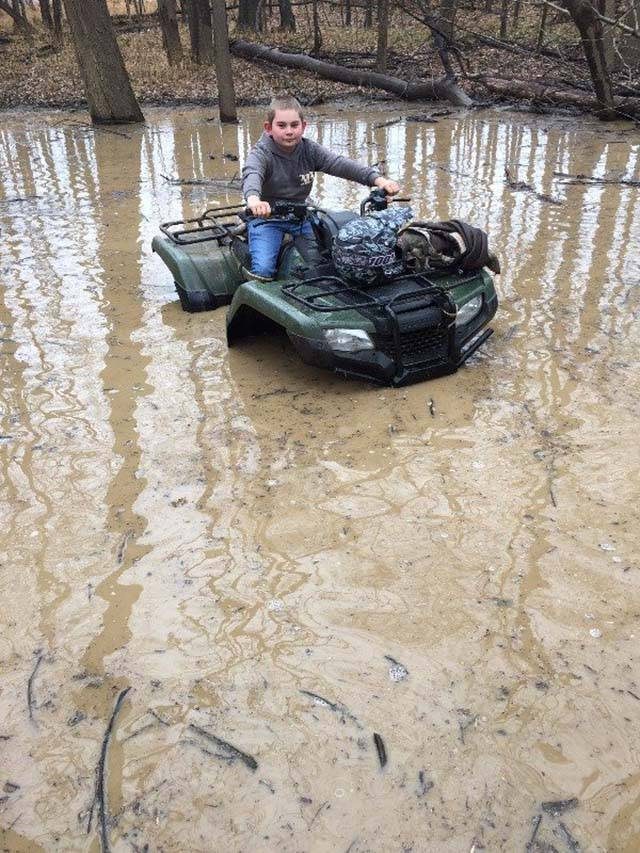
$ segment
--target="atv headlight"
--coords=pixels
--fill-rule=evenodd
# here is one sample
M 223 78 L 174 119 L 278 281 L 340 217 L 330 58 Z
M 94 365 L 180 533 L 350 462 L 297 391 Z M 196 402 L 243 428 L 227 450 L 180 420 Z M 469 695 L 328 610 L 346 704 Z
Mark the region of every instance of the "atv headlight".
M 374 349 L 374 345 L 370 337 L 365 331 L 358 329 L 345 329 L 335 328 L 324 331 L 325 338 L 331 349 L 343 352 L 356 352 Z
M 479 313 L 482 307 L 482 295 L 478 294 L 463 305 L 458 308 L 456 319 L 456 325 L 460 326 L 465 325 L 475 318 Z

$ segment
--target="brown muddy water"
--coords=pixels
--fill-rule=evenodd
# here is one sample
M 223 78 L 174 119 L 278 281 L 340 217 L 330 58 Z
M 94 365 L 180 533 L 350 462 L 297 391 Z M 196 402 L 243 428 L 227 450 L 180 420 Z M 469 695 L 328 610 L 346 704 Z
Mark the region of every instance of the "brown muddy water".
M 618 183 L 573 184 L 558 174 L 639 179 L 640 137 L 628 126 L 497 112 L 451 114 L 432 124 L 402 121 L 379 129 L 405 108 L 360 112 L 333 106 L 313 117 L 309 133 L 337 150 L 370 162 L 385 160 L 423 218 L 461 217 L 486 229 L 503 264 L 494 337 L 456 375 L 398 390 L 376 388 L 304 366 L 283 339 L 261 338 L 227 351 L 223 310 L 193 316 L 180 311 L 170 274 L 149 248 L 160 221 L 197 213 L 214 200 L 234 202 L 238 194 L 165 180 L 232 179 L 260 129 L 259 111 L 245 111 L 240 126 L 220 128 L 213 109 L 147 110 L 147 126 L 93 130 L 80 113 L 3 114 L 0 135 L 2 549 L 0 553 L 0 839 L 4 850 L 295 851 L 636 851 L 640 849 L 640 563 L 637 542 L 640 304 L 640 189 Z M 326 206 L 353 206 L 365 191 L 335 179 L 319 178 L 313 197 Z M 513 191 L 504 181 L 505 168 L 535 191 Z M 383 740 L 388 762 L 381 770 L 373 733 Z

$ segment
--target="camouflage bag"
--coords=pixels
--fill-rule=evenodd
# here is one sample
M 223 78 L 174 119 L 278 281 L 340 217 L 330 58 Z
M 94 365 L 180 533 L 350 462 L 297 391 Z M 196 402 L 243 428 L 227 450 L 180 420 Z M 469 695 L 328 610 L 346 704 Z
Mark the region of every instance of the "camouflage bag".
M 352 220 L 342 227 L 335 236 L 332 247 L 332 260 L 338 275 L 357 285 L 363 286 L 381 283 L 404 272 L 403 264 L 395 246 L 400 228 L 413 217 L 411 208 L 397 206 L 370 213 Z
M 487 236 L 484 231 L 460 220 L 451 220 L 443 222 L 428 222 L 412 221 L 401 228 L 398 238 L 397 245 L 405 267 L 413 272 L 444 271 L 472 271 L 485 266 L 495 273 L 501 272 L 498 258 L 489 249 Z

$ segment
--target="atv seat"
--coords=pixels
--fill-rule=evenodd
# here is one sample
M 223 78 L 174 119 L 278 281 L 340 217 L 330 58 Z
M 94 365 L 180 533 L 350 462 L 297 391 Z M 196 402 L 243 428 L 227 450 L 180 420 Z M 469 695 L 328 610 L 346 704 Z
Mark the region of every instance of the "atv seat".
M 312 223 L 320 252 L 324 256 L 330 259 L 333 240 L 340 228 L 351 220 L 357 218 L 357 214 L 350 211 L 343 210 L 330 212 L 318 211 L 316 216 L 312 217 Z

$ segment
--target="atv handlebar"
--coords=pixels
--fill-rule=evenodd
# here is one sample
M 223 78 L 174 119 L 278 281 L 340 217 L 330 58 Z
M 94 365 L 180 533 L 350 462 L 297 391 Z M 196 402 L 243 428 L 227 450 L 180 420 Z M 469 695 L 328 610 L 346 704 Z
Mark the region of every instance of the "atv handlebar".
M 363 216 L 372 211 L 379 211 L 387 209 L 389 202 L 407 202 L 412 200 L 406 197 L 391 198 L 383 188 L 376 187 L 371 189 L 369 196 L 362 201 L 360 205 L 360 215 Z
M 303 222 L 310 210 L 322 210 L 315 205 L 305 202 L 276 200 L 271 207 L 271 214 L 267 217 L 254 217 L 256 219 L 262 219 L 266 221 Z M 390 202 L 408 202 L 412 200 L 408 197 L 396 198 L 391 198 L 384 189 L 376 187 L 371 189 L 370 194 L 360 203 L 360 215 L 362 216 L 371 211 L 385 210 Z M 245 208 L 245 215 L 253 218 L 250 208 Z

